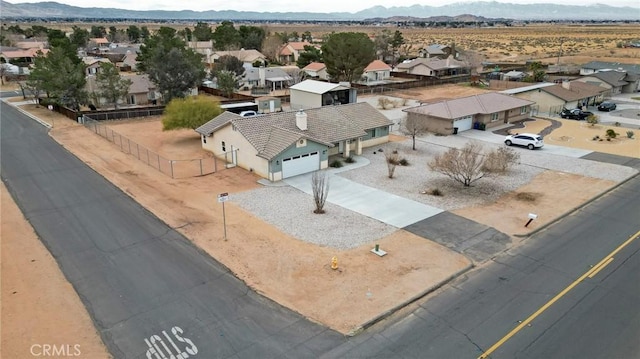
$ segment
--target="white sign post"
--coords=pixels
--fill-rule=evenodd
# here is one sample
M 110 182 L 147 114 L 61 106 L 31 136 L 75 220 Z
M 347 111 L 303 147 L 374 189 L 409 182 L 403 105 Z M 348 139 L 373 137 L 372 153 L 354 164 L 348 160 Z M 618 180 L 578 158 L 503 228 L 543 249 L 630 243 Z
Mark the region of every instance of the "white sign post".
M 226 229 L 226 219 L 224 201 L 225 203 L 228 199 L 228 193 L 222 193 L 218 195 L 218 202 L 221 203 L 222 203 L 223 217 L 224 238 L 225 242 L 227 240 Z

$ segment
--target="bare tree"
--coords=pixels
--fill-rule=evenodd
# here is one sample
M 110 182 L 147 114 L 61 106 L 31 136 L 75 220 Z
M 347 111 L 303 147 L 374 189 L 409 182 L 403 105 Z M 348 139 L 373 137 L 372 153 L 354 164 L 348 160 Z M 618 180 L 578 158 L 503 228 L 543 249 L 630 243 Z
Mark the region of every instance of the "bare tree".
M 429 163 L 429 167 L 433 170 L 443 174 L 467 187 L 468 187 L 474 182 L 485 176 L 486 172 L 483 168 L 484 162 L 484 158 L 482 154 L 482 146 L 476 143 L 469 143 L 461 149 L 453 148 L 442 154 L 435 157 L 433 161 Z
M 385 152 L 385 158 L 387 163 L 388 171 L 388 178 L 393 178 L 396 167 L 399 165 L 401 160 L 400 157 L 398 150 L 397 149 L 390 152 Z
M 416 136 L 420 136 L 428 131 L 427 122 L 421 119 L 417 118 L 417 116 L 406 116 L 402 121 L 401 126 L 401 130 L 404 134 L 409 135 L 412 139 L 412 149 L 416 151 Z
M 0 64 L 0 83 L 1 85 L 5 85 L 5 76 L 8 72 L 6 65 L 3 63 L 4 64 Z
M 329 181 L 326 172 L 315 171 L 312 175 L 311 182 L 312 180 L 312 188 L 315 206 L 314 213 L 319 214 L 325 213 L 324 208 L 325 203 L 328 195 L 329 187 Z

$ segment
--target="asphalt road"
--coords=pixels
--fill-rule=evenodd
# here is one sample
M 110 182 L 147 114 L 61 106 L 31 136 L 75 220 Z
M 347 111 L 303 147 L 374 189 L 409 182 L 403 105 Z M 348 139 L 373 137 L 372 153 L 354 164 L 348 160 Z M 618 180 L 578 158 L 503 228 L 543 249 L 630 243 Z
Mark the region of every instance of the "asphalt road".
M 384 321 L 376 327 L 325 354 L 325 358 L 354 357 L 406 358 L 477 358 L 570 285 L 576 285 L 495 350 L 489 358 L 595 358 L 640 358 L 640 255 L 640 238 L 636 239 L 613 256 L 613 260 L 591 278 L 574 283 L 610 253 L 640 230 L 640 177 L 636 177 L 621 187 L 529 239 L 522 245 L 493 258 L 489 264 L 458 279 L 435 295 L 416 304 L 413 312 Z
M 316 357 L 344 341 L 343 335 L 311 322 L 299 315 L 255 293 L 230 273 L 227 269 L 192 245 L 188 240 L 162 222 L 51 139 L 44 128 L 5 103 L 0 104 L 1 178 L 38 235 L 57 261 L 66 277 L 78 293 L 108 349 L 115 358 L 152 358 L 156 359 L 197 357 L 202 358 L 301 358 Z

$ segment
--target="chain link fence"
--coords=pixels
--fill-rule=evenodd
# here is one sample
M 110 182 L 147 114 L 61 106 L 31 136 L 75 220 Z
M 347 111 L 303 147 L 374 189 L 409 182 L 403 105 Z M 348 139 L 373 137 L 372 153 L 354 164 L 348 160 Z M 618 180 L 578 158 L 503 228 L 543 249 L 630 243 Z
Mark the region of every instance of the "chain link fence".
M 86 115 L 82 117 L 84 125 L 95 133 L 108 140 L 120 148 L 122 152 L 133 156 L 147 165 L 172 178 L 176 179 L 193 177 L 205 175 L 217 172 L 219 168 L 227 168 L 226 164 L 227 160 L 220 160 L 215 157 L 200 159 L 176 160 L 168 159 L 153 151 L 137 143 L 113 130 L 103 123 L 92 119 Z M 219 165 L 218 161 L 222 162 Z

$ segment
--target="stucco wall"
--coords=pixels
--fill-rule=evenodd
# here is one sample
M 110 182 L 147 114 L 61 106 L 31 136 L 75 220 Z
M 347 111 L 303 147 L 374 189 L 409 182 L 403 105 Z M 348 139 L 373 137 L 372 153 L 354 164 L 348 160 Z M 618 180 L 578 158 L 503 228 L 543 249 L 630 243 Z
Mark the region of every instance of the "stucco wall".
M 414 117 L 418 121 L 424 121 L 426 124 L 426 129 L 428 132 L 447 135 L 452 133 L 453 124 L 453 120 L 444 119 L 436 117 L 408 112 L 406 117 L 412 121 Z
M 202 145 L 204 149 L 212 152 L 217 158 L 224 158 L 224 152 L 222 149 L 222 142 L 225 142 L 225 151 L 229 153 L 232 149 L 236 150 L 237 165 L 242 168 L 247 170 L 251 170 L 260 176 L 268 178 L 268 162 L 264 159 L 256 155 L 257 151 L 238 131 L 234 131 L 230 124 L 215 132 L 213 136 L 207 138 L 207 143 Z M 228 154 L 228 159 L 231 159 L 231 154 Z
M 561 100 L 561 99 L 541 90 L 535 90 L 517 94 L 513 96 L 523 99 L 529 100 L 535 102 L 538 106 L 538 113 L 549 113 L 550 109 L 565 106 L 565 101 Z

